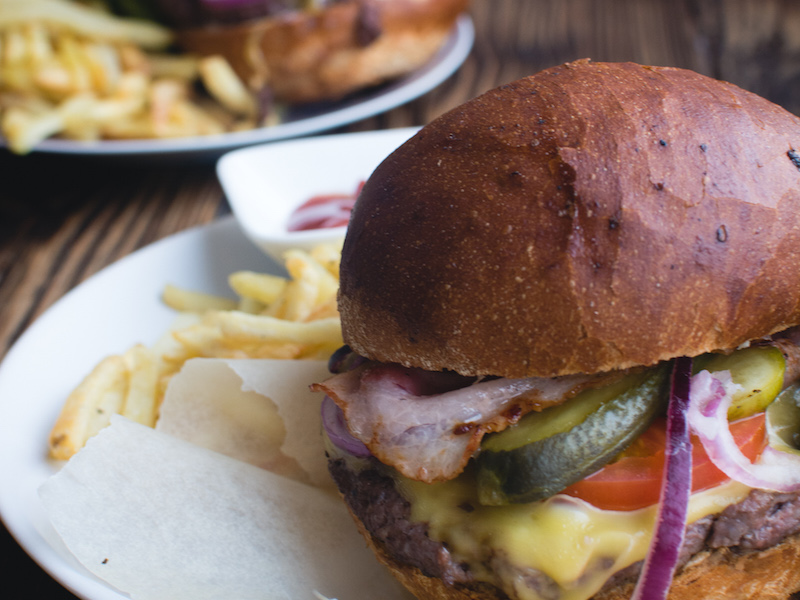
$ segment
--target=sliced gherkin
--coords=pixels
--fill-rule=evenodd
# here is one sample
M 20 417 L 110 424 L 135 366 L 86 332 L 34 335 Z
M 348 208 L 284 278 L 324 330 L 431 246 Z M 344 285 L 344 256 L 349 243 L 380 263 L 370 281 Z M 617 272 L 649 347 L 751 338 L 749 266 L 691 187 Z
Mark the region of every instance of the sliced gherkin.
M 800 384 L 794 384 L 785 389 L 768 407 L 766 411 L 768 436 L 770 446 L 781 451 L 800 454 Z
M 730 371 L 733 382 L 740 386 L 739 390 L 733 394 L 732 403 L 728 413 L 728 421 L 734 421 L 763 411 L 775 398 L 782 389 L 785 369 L 785 359 L 780 349 L 773 346 L 753 346 L 737 350 L 729 354 L 706 355 L 696 362 L 709 372 Z
M 538 413 L 529 413 L 512 428 L 487 437 L 476 460 L 477 482 L 479 501 L 486 505 L 501 505 L 536 501 L 553 495 L 597 470 L 609 462 L 647 429 L 654 418 L 665 409 L 667 396 L 665 386 L 667 367 L 663 366 L 627 376 L 610 386 L 584 391 L 565 403 Z

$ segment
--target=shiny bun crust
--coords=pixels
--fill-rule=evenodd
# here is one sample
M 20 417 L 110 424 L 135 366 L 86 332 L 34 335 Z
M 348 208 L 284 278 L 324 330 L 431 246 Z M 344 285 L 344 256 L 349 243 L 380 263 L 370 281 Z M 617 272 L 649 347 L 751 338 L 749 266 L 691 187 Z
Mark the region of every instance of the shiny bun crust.
M 178 42 L 185 50 L 203 55 L 221 54 L 226 57 L 240 76 L 256 90 L 267 84 L 276 100 L 292 104 L 338 99 L 350 93 L 406 74 L 424 65 L 442 47 L 458 16 L 467 8 L 468 0 L 349 0 L 315 11 L 294 11 L 233 26 L 217 26 L 177 31 Z
M 731 85 L 686 70 L 583 61 L 563 65 L 490 91 L 435 120 L 385 160 L 369 178 L 354 211 L 343 250 L 339 304 L 346 343 L 370 358 L 433 370 L 450 369 L 466 374 L 518 377 L 601 372 L 732 347 L 800 323 L 800 119 L 764 99 Z

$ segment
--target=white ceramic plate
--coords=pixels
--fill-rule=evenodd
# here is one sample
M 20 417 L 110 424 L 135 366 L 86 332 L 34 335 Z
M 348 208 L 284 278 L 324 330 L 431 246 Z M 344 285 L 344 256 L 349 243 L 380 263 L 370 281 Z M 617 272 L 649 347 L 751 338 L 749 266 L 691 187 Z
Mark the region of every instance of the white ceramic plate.
M 126 597 L 92 576 L 65 549 L 46 518 L 37 495 L 37 489 L 57 468 L 46 459 L 47 435 L 68 393 L 103 356 L 123 351 L 138 342 L 152 345 L 171 323 L 176 314 L 160 302 L 161 289 L 168 283 L 219 294 L 230 294 L 226 281 L 228 273 L 241 268 L 278 273 L 280 268 L 244 237 L 234 219 L 226 218 L 207 227 L 186 231 L 151 245 L 115 263 L 77 287 L 57 302 L 24 333 L 0 366 L 0 516 L 19 543 L 43 568 L 74 594 L 87 600 L 122 600 Z
M 474 25 L 469 15 L 462 15 L 445 45 L 425 67 L 397 81 L 341 102 L 316 105 L 292 111 L 287 122 L 271 127 L 219 135 L 158 140 L 127 140 L 86 143 L 61 139 L 47 139 L 34 149 L 39 152 L 81 155 L 123 156 L 174 155 L 184 159 L 194 156 L 217 155 L 235 148 L 318 133 L 371 117 L 406 103 L 428 92 L 455 72 L 468 56 L 474 41 Z
M 397 129 L 316 137 L 262 145 L 233 151 L 222 157 L 217 166 L 218 175 L 232 209 L 247 236 L 266 252 L 281 262 L 281 253 L 290 248 L 310 248 L 314 245 L 344 238 L 346 227 L 290 232 L 286 229 L 288 219 L 295 208 L 316 195 L 353 193 L 387 155 L 416 132 L 418 128 L 399 128 Z

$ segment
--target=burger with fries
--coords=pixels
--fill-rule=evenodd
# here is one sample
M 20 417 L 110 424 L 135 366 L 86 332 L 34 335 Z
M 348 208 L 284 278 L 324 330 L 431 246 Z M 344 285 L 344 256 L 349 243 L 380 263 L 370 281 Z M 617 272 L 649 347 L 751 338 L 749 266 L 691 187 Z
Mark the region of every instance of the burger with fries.
M 332 377 L 314 386 L 326 394 L 323 411 L 329 468 L 357 524 L 380 560 L 419 598 L 447 600 L 789 598 L 800 586 L 800 119 L 764 99 L 731 85 L 686 70 L 583 60 L 552 68 L 491 91 L 436 119 L 383 161 L 367 181 L 354 209 L 342 254 L 339 300 L 345 346 L 331 358 Z
M 468 0 L 110 0 L 105 3 L 84 3 L 71 0 L 5 0 L 0 3 L 0 47 L 5 48 L 0 69 L 0 130 L 13 151 L 24 154 L 52 135 L 83 141 L 129 139 L 174 138 L 235 132 L 281 123 L 287 106 L 336 101 L 361 90 L 406 75 L 426 64 L 446 42 L 459 15 L 467 9 Z

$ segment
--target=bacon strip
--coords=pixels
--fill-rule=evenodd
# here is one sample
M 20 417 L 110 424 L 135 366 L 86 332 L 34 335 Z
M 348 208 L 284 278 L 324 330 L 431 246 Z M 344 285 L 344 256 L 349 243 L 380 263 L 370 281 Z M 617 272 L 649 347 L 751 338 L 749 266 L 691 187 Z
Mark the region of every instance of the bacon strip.
M 447 480 L 458 475 L 478 448 L 485 434 L 502 430 L 518 421 L 524 414 L 558 404 L 587 388 L 610 384 L 624 373 L 619 372 L 596 375 L 576 375 L 552 379 L 541 378 L 476 380 L 452 373 L 432 372 L 389 364 L 367 362 L 354 369 L 337 375 L 311 388 L 328 394 L 344 413 L 350 433 L 364 444 L 375 457 L 411 479 L 427 482 Z M 800 327 L 794 327 L 774 336 L 769 342 L 781 348 L 787 360 L 786 381 L 790 383 L 800 378 Z
M 525 413 L 560 403 L 587 387 L 608 381 L 613 375 L 575 375 L 558 378 L 492 379 L 476 380 L 449 373 L 433 373 L 392 364 L 370 363 L 340 374 L 312 387 L 329 395 L 343 411 L 351 434 L 365 444 L 380 461 L 395 468 L 406 477 L 429 483 L 453 478 L 462 471 L 486 433 L 501 430 L 517 421 Z

